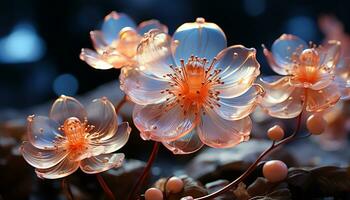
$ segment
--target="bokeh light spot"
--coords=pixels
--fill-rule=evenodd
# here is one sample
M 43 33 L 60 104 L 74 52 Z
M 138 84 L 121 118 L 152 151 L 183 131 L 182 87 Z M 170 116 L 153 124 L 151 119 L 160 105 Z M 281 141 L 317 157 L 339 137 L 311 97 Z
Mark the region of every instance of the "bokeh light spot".
M 247 15 L 255 17 L 255 16 L 259 16 L 259 15 L 263 14 L 266 8 L 266 4 L 265 0 L 244 0 L 243 3 L 243 8 Z
M 306 41 L 314 41 L 316 37 L 316 34 L 317 26 L 314 20 L 309 17 L 305 16 L 296 16 L 289 19 L 286 24 L 286 32 L 290 34 L 294 34 L 302 38 Z
M 56 95 L 58 95 L 58 96 L 63 94 L 65 95 L 69 95 L 71 96 L 76 94 L 78 90 L 79 85 L 78 81 L 75 76 L 74 76 L 71 74 L 62 74 L 55 79 L 53 85 L 53 89 Z

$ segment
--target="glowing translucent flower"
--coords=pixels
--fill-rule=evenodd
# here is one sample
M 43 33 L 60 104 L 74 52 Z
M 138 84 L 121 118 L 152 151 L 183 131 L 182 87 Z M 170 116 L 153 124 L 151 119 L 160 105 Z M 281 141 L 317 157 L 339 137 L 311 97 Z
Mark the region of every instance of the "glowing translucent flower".
M 340 50 L 340 42 L 336 41 L 330 41 L 323 46 L 314 46 L 308 47 L 307 43 L 296 36 L 292 35 L 283 34 L 280 38 L 275 41 L 272 47 L 272 53 L 264 47 L 264 53 L 272 69 L 280 75 L 264 77 L 261 81 L 266 93 L 261 104 L 264 109 L 272 116 L 280 118 L 292 118 L 297 116 L 304 108 L 309 112 L 319 112 L 337 103 L 340 98 L 346 99 L 350 97 L 350 67 L 347 61 L 339 58 Z
M 25 160 L 31 165 L 36 168 L 36 172 L 39 177 L 50 179 L 62 178 L 71 174 L 79 168 L 86 173 L 91 174 L 102 172 L 112 168 L 121 166 L 125 155 L 121 153 L 111 154 L 125 145 L 128 139 L 131 129 L 126 121 L 118 126 L 116 113 L 113 106 L 110 101 L 104 98 L 94 100 L 86 109 L 73 97 L 62 96 L 56 100 L 51 109 L 49 117 L 39 116 L 28 116 L 28 141 L 23 142 L 21 148 L 21 152 Z
M 145 21 L 136 26 L 135 22 L 127 15 L 113 11 L 105 17 L 101 30 L 90 31 L 90 34 L 93 45 L 96 51 L 89 49 L 83 48 L 80 55 L 81 60 L 83 60 L 91 66 L 97 69 L 103 69 L 120 68 L 124 66 L 130 66 L 135 64 L 134 56 L 135 56 L 137 46 L 141 39 L 143 34 L 152 29 L 158 29 L 167 33 L 167 27 L 161 24 L 156 20 L 151 20 Z
M 137 58 L 140 65 L 137 69 L 131 69 L 123 68 L 121 75 L 121 88 L 136 105 L 133 114 L 133 119 L 136 126 L 140 131 L 143 138 L 162 142 L 169 149 L 176 153 L 191 153 L 201 148 L 203 144 L 219 148 L 232 147 L 249 138 L 252 123 L 248 115 L 253 111 L 263 92 L 261 86 L 252 84 L 260 72 L 258 63 L 255 56 L 256 51 L 252 48 L 248 49 L 240 45 L 231 46 L 226 48 L 226 38 L 224 32 L 215 23 L 206 23 L 203 18 L 199 18 L 193 23 L 185 23 L 177 29 L 172 38 L 165 33 L 155 30 L 149 31 L 142 40 L 137 51 Z

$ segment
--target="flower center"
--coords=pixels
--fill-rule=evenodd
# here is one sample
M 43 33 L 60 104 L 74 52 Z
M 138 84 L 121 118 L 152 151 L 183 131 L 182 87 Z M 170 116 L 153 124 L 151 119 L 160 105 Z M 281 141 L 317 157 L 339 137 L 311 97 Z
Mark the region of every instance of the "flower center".
M 299 64 L 296 68 L 294 72 L 294 78 L 300 82 L 305 83 L 313 84 L 317 82 L 319 80 L 320 76 L 319 68 L 318 67 L 320 58 L 316 50 L 314 49 L 306 49 L 300 54 L 299 59 L 300 63 Z
M 165 75 L 168 77 L 170 77 L 169 88 L 161 92 L 167 92 L 173 96 L 173 98 L 168 98 L 168 106 L 173 105 L 177 102 L 182 107 L 185 114 L 192 111 L 198 114 L 203 106 L 208 106 L 212 109 L 214 105 L 220 106 L 217 102 L 220 98 L 218 96 L 219 92 L 215 90 L 213 86 L 223 84 L 219 76 L 220 70 L 214 70 L 213 66 L 216 60 L 215 58 L 212 63 L 207 67 L 208 61 L 205 59 L 191 56 L 186 64 L 182 59 L 181 62 L 181 68 L 170 66 L 174 73 Z

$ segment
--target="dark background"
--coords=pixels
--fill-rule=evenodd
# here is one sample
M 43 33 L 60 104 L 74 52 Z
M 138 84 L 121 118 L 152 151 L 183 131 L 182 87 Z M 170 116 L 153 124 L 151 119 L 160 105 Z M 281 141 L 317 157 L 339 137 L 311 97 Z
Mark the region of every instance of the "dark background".
M 217 23 L 226 33 L 229 45 L 240 44 L 258 49 L 258 59 L 262 66 L 263 73 L 271 73 L 268 68 L 262 55 L 261 44 L 264 43 L 269 47 L 273 41 L 283 33 L 293 33 L 305 39 L 320 42 L 323 36 L 318 27 L 317 18 L 322 14 L 333 14 L 344 23 L 345 29 L 349 33 L 350 22 L 349 1 L 292 1 L 272 0 L 208 1 L 198 0 L 194 1 L 184 0 L 113 0 L 82 0 L 60 1 L 36 0 L 0 0 L 0 110 L 10 108 L 19 109 L 42 103 L 54 98 L 59 94 L 76 95 L 82 94 L 100 85 L 117 79 L 119 71 L 115 70 L 102 71 L 93 69 L 79 59 L 80 48 L 91 47 L 89 31 L 99 28 L 104 16 L 113 10 L 126 13 L 138 23 L 144 20 L 154 18 L 169 26 L 169 32 L 173 33 L 176 28 L 185 22 L 194 21 L 199 15 L 209 21 Z

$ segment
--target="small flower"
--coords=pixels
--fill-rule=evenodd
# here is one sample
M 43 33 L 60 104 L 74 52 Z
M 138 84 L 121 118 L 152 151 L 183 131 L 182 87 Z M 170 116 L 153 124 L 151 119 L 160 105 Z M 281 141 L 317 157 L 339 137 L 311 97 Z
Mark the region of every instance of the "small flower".
M 103 69 L 120 68 L 126 66 L 131 66 L 135 64 L 135 60 L 134 58 L 137 47 L 142 37 L 142 35 L 151 29 L 158 29 L 167 33 L 167 27 L 161 24 L 156 20 L 151 20 L 145 21 L 136 26 L 135 22 L 127 15 L 113 11 L 105 17 L 101 30 L 90 31 L 90 36 L 96 51 L 89 49 L 83 48 L 80 55 L 80 58 L 91 66 L 97 69 Z
M 133 114 L 133 119 L 136 126 L 140 131 L 143 138 L 162 142 L 169 149 L 178 154 L 190 153 L 199 149 L 205 144 L 212 147 L 221 148 L 232 147 L 249 138 L 252 124 L 248 115 L 253 111 L 263 92 L 261 86 L 252 84 L 260 72 L 258 63 L 255 56 L 256 52 L 253 48 L 248 49 L 240 45 L 227 47 L 226 36 L 219 26 L 213 23 L 208 23 L 202 18 L 197 18 L 195 23 L 186 23 L 179 27 L 174 34 L 173 38 L 165 33 L 158 30 L 150 30 L 141 41 L 137 51 L 137 58 L 140 65 L 137 69 L 131 69 L 123 68 L 121 75 L 121 88 L 136 105 Z
M 27 132 L 28 141 L 24 141 L 21 147 L 21 152 L 25 160 L 31 165 L 36 168 L 36 173 L 40 178 L 55 179 L 65 177 L 73 173 L 79 168 L 86 173 L 91 174 L 103 172 L 112 168 L 121 166 L 125 155 L 121 153 L 111 154 L 124 146 L 128 140 L 131 129 L 126 121 L 118 126 L 117 117 L 113 106 L 107 98 L 95 99 L 86 109 L 74 98 L 62 95 L 54 103 L 51 109 L 49 117 L 32 115 L 28 117 L 28 134 Z
M 266 93 L 261 104 L 263 108 L 267 111 L 269 115 L 279 118 L 293 118 L 300 114 L 303 109 L 312 113 L 321 111 L 336 104 L 341 99 L 346 99 L 350 98 L 350 67 L 347 60 L 340 58 L 340 42 L 332 40 L 323 46 L 318 46 L 312 45 L 308 48 L 307 43 L 296 36 L 292 35 L 283 34 L 280 38 L 275 41 L 272 47 L 272 53 L 265 48 L 264 53 L 272 69 L 280 75 L 264 77 L 261 81 Z

